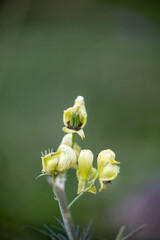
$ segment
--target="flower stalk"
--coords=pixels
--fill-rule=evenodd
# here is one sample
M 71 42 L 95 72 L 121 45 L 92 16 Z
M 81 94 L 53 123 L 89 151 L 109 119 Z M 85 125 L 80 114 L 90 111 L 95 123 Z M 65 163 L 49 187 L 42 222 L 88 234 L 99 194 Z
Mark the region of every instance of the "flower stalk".
M 74 146 L 76 133 L 72 133 L 72 149 Z
M 68 209 L 70 209 L 73 204 L 85 193 L 89 191 L 95 184 L 99 177 L 98 178 L 98 174 L 95 179 L 89 187 L 85 189 L 75 198 L 73 200 L 68 206 Z
M 67 205 L 67 201 L 65 191 L 65 178 L 60 175 L 59 175 L 55 178 L 53 175 L 53 190 L 55 194 L 58 201 L 59 206 L 60 210 L 64 223 L 68 238 L 71 240 L 78 240 L 78 238 L 77 238 L 74 226 L 70 212 Z

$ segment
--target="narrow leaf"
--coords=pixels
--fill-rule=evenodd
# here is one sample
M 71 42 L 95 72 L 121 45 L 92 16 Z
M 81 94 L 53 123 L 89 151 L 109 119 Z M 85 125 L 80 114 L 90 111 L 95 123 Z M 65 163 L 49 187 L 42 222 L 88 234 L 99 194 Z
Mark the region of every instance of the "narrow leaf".
M 51 225 L 51 227 L 52 227 L 59 231 L 66 233 L 67 232 L 63 229 L 54 225 Z
M 121 227 L 115 240 L 121 240 L 122 238 L 122 236 L 124 233 L 126 226 L 122 225 L 124 226 L 121 226 Z
M 88 238 L 87 239 L 87 240 L 91 240 L 95 232 L 96 231 L 92 231 Z
M 142 230 L 142 229 L 146 227 L 146 224 L 144 224 L 138 227 L 130 233 L 121 239 L 123 240 L 127 240 L 138 232 Z
M 57 221 L 63 228 L 65 231 L 65 227 L 62 221 L 56 217 L 54 215 L 54 217 Z

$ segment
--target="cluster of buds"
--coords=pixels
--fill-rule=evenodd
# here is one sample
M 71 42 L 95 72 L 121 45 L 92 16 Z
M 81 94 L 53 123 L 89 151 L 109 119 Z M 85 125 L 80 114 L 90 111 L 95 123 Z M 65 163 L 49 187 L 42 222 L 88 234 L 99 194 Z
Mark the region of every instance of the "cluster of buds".
M 109 149 L 108 150 L 104 150 L 100 152 L 97 158 L 97 166 L 98 170 L 94 168 L 93 167 L 93 153 L 89 150 L 82 150 L 79 157 L 78 162 L 78 166 L 77 175 L 79 183 L 78 192 L 79 193 L 83 191 L 94 183 L 98 178 L 101 186 L 99 190 L 100 192 L 102 189 L 106 189 L 106 185 L 109 181 L 110 182 L 116 178 L 120 170 L 119 166 L 116 165 L 120 163 L 116 161 L 115 160 L 115 153 Z M 96 193 L 96 189 L 93 185 L 88 191 L 92 193 Z M 85 185 L 85 189 L 84 188 Z
M 93 161 L 94 157 L 92 151 L 86 149 L 82 150 L 78 144 L 73 141 L 76 133 L 81 136 L 82 140 L 85 137 L 83 129 L 86 124 L 87 120 L 87 114 L 85 106 L 84 98 L 82 96 L 78 96 L 75 100 L 75 103 L 73 107 L 71 107 L 64 111 L 63 119 L 65 127 L 62 129 L 66 134 L 63 138 L 61 143 L 56 152 L 52 151 L 43 155 L 42 156 L 42 167 L 43 165 L 42 173 L 44 174 L 57 176 L 57 175 L 62 173 L 71 168 L 74 168 L 78 171 L 76 171 L 78 182 L 78 194 L 79 194 L 85 191 L 88 191 L 92 193 L 96 193 L 96 188 L 94 184 L 99 178 L 100 186 L 99 191 L 106 188 L 107 183 L 114 180 L 117 176 L 120 170 L 119 166 L 116 165 L 120 163 L 115 160 L 115 153 L 109 149 L 101 151 L 98 155 L 97 160 L 97 169 L 93 167 Z

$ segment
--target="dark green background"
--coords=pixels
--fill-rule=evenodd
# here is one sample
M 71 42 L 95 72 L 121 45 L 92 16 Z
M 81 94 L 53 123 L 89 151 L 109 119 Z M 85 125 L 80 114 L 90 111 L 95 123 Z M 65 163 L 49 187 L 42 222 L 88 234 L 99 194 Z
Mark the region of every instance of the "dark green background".
M 25 224 L 41 228 L 43 223 L 50 224 L 55 222 L 52 216 L 60 217 L 58 207 L 45 177 L 35 180 L 36 176 L 41 172 L 41 164 L 40 151 L 53 147 L 55 151 L 64 135 L 61 130 L 63 126 L 63 110 L 73 105 L 75 98 L 79 95 L 84 95 L 88 116 L 88 121 L 85 130 L 86 137 L 83 141 L 77 136 L 77 141 L 82 148 L 91 149 L 95 156 L 94 162 L 96 166 L 96 155 L 103 149 L 110 148 L 116 153 L 117 161 L 121 161 L 121 172 L 117 179 L 104 191 L 95 195 L 87 194 L 72 207 L 74 222 L 84 228 L 92 218 L 96 236 L 109 236 L 113 240 L 120 225 L 128 223 L 121 210 L 121 204 L 127 206 L 126 196 L 137 195 L 143 190 L 153 186 L 159 180 L 160 162 L 160 71 L 160 22 L 158 1 L 67 1 L 35 0 L 11 1 L 1 1 L 0 9 L 0 132 L 1 173 L 0 178 L 0 215 L 1 239 L 45 239 L 45 237 L 33 231 L 25 229 Z M 71 201 L 76 195 L 77 188 L 75 172 L 71 169 L 68 173 L 67 190 L 68 200 Z M 130 229 L 136 227 L 131 224 Z

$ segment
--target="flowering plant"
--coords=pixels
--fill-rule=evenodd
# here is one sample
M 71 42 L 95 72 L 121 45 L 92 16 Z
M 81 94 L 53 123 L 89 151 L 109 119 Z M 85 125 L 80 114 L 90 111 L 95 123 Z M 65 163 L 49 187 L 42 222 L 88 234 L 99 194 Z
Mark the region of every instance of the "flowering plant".
M 75 100 L 75 104 L 71 107 L 64 111 L 63 119 L 65 127 L 62 129 L 66 134 L 63 138 L 57 150 L 55 151 L 51 150 L 42 152 L 42 174 L 37 177 L 43 175 L 52 176 L 52 181 L 53 191 L 58 202 L 61 214 L 63 219 L 63 223 L 58 219 L 63 229 L 59 229 L 59 231 L 65 231 L 65 236 L 60 233 L 57 233 L 45 225 L 45 226 L 49 232 L 41 230 L 44 234 L 46 234 L 52 239 L 65 239 L 76 240 L 81 239 L 82 240 L 92 239 L 93 232 L 89 236 L 89 231 L 90 227 L 79 236 L 78 229 L 75 228 L 71 215 L 70 210 L 71 206 L 84 194 L 88 192 L 95 194 L 97 192 L 95 184 L 99 179 L 100 186 L 99 190 L 100 192 L 104 189 L 106 189 L 106 185 L 115 179 L 118 175 L 120 171 L 119 162 L 115 160 L 116 157 L 114 152 L 109 149 L 103 150 L 98 154 L 97 159 L 97 169 L 93 167 L 93 162 L 94 156 L 91 150 L 87 149 L 82 149 L 75 141 L 76 134 L 80 135 L 83 140 L 85 135 L 83 130 L 87 122 L 87 114 L 85 106 L 84 98 L 82 96 L 78 96 Z M 71 168 L 76 169 L 76 173 L 78 182 L 77 193 L 77 197 L 68 205 L 65 192 L 66 171 Z M 129 238 L 123 237 L 124 227 L 122 227 L 116 239 L 117 240 L 123 239 L 124 240 Z

